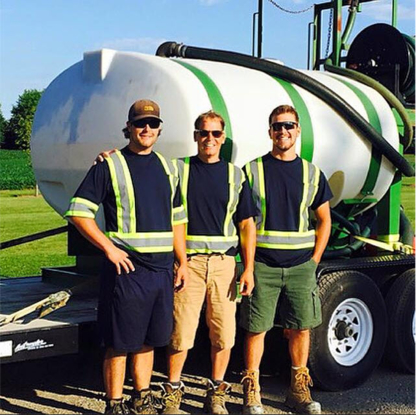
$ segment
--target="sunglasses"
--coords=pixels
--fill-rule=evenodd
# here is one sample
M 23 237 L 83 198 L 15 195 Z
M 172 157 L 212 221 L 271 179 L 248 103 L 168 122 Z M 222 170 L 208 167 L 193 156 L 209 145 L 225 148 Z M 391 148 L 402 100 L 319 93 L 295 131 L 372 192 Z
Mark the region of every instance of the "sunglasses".
M 196 130 L 196 131 L 200 136 L 204 138 L 205 137 L 209 137 L 207 136 L 211 133 L 213 137 L 218 138 L 219 138 L 222 136 L 223 132 L 222 130 Z
M 288 131 L 293 129 L 297 127 L 299 123 L 291 121 L 286 121 L 284 122 L 276 122 L 270 125 L 272 126 L 270 126 L 275 132 L 279 131 L 284 128 Z
M 153 118 L 142 118 L 144 119 L 137 120 L 131 123 L 137 128 L 145 128 L 148 124 L 151 129 L 156 129 L 160 127 L 161 121 L 157 119 Z

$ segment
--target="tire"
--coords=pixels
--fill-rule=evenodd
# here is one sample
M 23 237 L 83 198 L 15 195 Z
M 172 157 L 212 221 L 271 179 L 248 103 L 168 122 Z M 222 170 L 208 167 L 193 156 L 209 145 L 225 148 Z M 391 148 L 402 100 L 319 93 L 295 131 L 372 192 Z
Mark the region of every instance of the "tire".
M 386 307 L 388 314 L 388 326 L 389 328 L 385 355 L 387 360 L 394 368 L 407 373 L 415 373 L 415 269 L 409 269 L 400 275 L 391 287 L 385 299 Z
M 356 271 L 342 271 L 325 275 L 319 282 L 322 310 L 322 324 L 318 327 L 311 331 L 311 350 L 309 360 L 309 365 L 314 382 L 322 389 L 332 391 L 337 391 L 349 389 L 363 383 L 374 371 L 382 358 L 387 335 L 387 318 L 384 300 L 376 284 L 366 275 Z

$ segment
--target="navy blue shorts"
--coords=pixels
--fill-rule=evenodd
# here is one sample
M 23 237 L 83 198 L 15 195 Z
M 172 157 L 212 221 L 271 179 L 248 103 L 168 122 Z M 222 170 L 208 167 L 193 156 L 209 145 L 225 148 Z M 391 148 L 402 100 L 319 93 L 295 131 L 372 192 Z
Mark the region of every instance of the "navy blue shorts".
M 137 352 L 145 345 L 156 347 L 166 346 L 170 340 L 173 324 L 173 272 L 164 270 L 154 271 L 135 264 L 135 271 L 128 274 L 123 273 L 118 276 L 114 265 L 106 259 L 100 280 L 100 293 L 98 311 L 98 322 L 104 345 L 120 352 Z

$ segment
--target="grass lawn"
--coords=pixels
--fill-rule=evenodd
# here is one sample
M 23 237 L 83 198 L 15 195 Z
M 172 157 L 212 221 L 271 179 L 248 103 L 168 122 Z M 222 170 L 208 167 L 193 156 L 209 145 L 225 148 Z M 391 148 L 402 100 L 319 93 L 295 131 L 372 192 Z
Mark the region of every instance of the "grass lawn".
M 401 197 L 402 206 L 404 207 L 406 215 L 412 223 L 413 230 L 415 230 L 415 177 L 404 177 L 402 183 L 402 199 Z M 415 154 L 406 154 L 405 157 L 410 164 L 415 167 Z
M 28 190 L 0 191 L 0 238 L 2 242 L 16 238 L 66 225 L 66 221 L 61 218 L 44 200 L 42 196 L 34 197 L 34 189 Z M 75 263 L 75 258 L 67 256 L 67 234 L 66 233 L 5 249 L 0 251 L 0 278 L 41 275 L 41 267 L 64 265 L 71 265 Z

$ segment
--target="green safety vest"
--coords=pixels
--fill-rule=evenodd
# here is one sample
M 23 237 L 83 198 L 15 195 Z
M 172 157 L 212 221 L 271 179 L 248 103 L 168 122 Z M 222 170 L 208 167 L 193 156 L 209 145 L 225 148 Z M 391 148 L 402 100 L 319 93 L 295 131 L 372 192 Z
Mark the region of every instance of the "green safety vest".
M 319 186 L 320 170 L 314 165 L 302 159 L 303 173 L 303 190 L 302 201 L 299 208 L 299 227 L 297 231 L 286 231 L 266 230 L 265 226 L 267 214 L 266 209 L 266 201 L 265 180 L 263 160 L 260 157 L 245 165 L 250 186 L 252 190 L 254 200 L 258 212 L 260 212 L 256 219 L 257 229 L 257 247 L 273 249 L 289 249 L 293 250 L 300 249 L 313 248 L 315 244 L 315 229 L 309 230 L 309 209 L 313 202 Z
M 132 179 L 125 158 L 119 150 L 117 150 L 104 160 L 108 163 L 113 190 L 115 195 L 117 218 L 117 231 L 109 231 L 105 232 L 106 236 L 115 243 L 123 246 L 131 250 L 142 253 L 150 253 L 173 252 L 173 231 L 137 232 L 137 224 L 134 191 Z M 77 197 L 72 199 L 69 209 L 64 216 L 76 216 L 81 217 L 94 218 L 99 206 L 86 199 Z M 178 171 L 176 165 L 164 157 L 160 153 L 155 152 L 161 163 L 168 177 L 171 189 L 171 206 L 173 206 L 173 201 L 177 185 L 179 180 Z M 175 225 L 186 222 L 186 214 L 183 206 L 172 208 L 171 223 Z
M 223 234 L 214 236 L 208 235 L 189 235 L 187 231 L 186 240 L 186 250 L 187 254 L 192 254 L 199 253 L 203 254 L 216 253 L 224 253 L 231 248 L 238 246 L 238 240 L 237 229 L 232 218 L 237 208 L 240 193 L 245 179 L 244 174 L 240 168 L 228 162 L 228 173 L 229 197 L 226 214 L 223 226 Z M 182 198 L 186 214 L 188 213 L 188 189 L 190 165 L 190 157 L 179 159 L 172 161 L 177 165 L 179 173 Z

